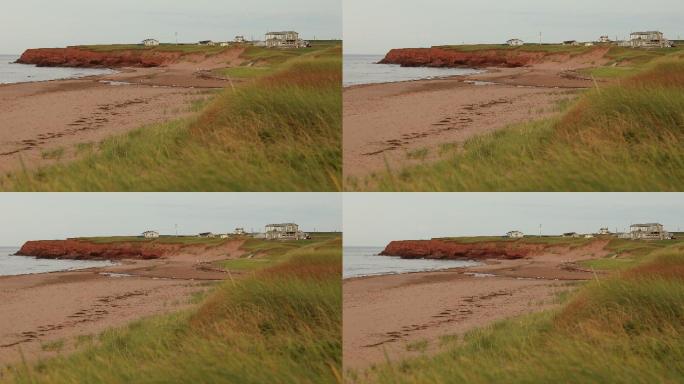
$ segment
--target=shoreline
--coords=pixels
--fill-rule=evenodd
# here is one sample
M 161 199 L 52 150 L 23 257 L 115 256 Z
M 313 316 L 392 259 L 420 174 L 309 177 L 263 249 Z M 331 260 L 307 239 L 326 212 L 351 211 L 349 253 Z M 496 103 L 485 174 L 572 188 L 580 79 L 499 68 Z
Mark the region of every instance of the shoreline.
M 493 259 L 482 260 L 483 265 L 446 270 L 343 279 L 344 369 L 362 371 L 375 364 L 428 354 L 438 352 L 445 338 L 459 337 L 472 330 L 487 326 L 497 321 L 552 308 L 558 305 L 557 294 L 573 289 L 579 283 L 596 278 L 593 272 L 570 268 L 574 263 L 607 255 L 606 241 L 597 240 L 585 246 L 576 248 L 550 249 L 522 259 L 507 260 Z M 411 346 L 420 343 L 428 345 L 423 351 L 412 350 Z
M 212 267 L 214 262 L 241 257 L 243 253 L 241 240 L 224 244 L 215 253 L 192 249 L 163 258 L 146 260 L 124 259 L 115 265 L 70 271 L 57 271 L 27 275 L 0 276 L 0 312 L 13 316 L 0 316 L 0 364 L 13 364 L 21 362 L 24 358 L 29 362 L 63 353 L 70 353 L 78 347 L 78 340 L 85 337 L 92 337 L 111 327 L 121 327 L 141 318 L 192 308 L 194 304 L 193 297 L 209 289 L 214 284 L 227 279 L 239 278 L 243 273 L 221 271 Z M 43 347 L 52 343 L 64 344 L 64 348 L 59 352 Z
M 195 115 L 193 104 L 207 101 L 216 91 L 230 86 L 231 81 L 204 77 L 201 72 L 240 64 L 242 50 L 229 50 L 220 54 L 201 58 L 197 56 L 189 57 L 192 61 L 179 61 L 157 67 L 117 67 L 115 73 L 95 75 L 72 79 L 63 79 L 5 84 L 0 84 L 0 111 L 5 123 L 0 131 L 0 172 L 8 173 L 68 162 L 80 158 L 85 153 L 97 150 L 97 144 L 105 139 L 151 125 L 187 118 Z
M 598 65 L 603 61 L 603 51 L 594 51 L 589 54 L 560 62 L 552 61 L 514 68 L 486 67 L 484 72 L 479 74 L 452 76 L 448 78 L 361 85 L 343 88 L 344 147 L 345 183 L 354 188 L 364 188 L 364 182 L 375 173 L 401 169 L 408 166 L 434 162 L 457 150 L 468 140 L 476 136 L 491 133 L 511 125 L 541 120 L 558 115 L 558 102 L 575 99 L 581 91 L 597 86 L 594 82 L 577 75 L 577 70 Z M 488 85 L 479 85 L 475 82 L 486 82 Z

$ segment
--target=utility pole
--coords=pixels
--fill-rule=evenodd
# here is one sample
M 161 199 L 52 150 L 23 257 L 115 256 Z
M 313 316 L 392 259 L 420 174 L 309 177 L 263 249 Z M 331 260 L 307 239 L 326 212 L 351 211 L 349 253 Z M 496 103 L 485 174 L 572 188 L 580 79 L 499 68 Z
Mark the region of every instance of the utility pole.
M 178 32 L 175 32 L 175 40 L 177 46 L 178 44 Z
M 539 44 L 542 45 L 542 32 L 539 32 Z
M 539 237 L 542 237 L 542 224 L 539 224 Z
M 177 238 L 178 236 L 178 224 L 175 224 L 175 234 Z

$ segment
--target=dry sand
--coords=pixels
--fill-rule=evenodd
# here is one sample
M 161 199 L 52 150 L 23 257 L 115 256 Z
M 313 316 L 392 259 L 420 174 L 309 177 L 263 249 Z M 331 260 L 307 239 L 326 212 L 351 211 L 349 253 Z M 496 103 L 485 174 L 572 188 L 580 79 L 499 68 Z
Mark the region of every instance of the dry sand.
M 345 87 L 344 98 L 344 177 L 362 178 L 372 173 L 390 168 L 394 169 L 424 161 L 433 161 L 439 159 L 443 144 L 451 143 L 458 145 L 472 137 L 500 129 L 509 125 L 548 117 L 558 113 L 557 102 L 575 97 L 579 89 L 593 87 L 595 82 L 578 74 L 577 69 L 604 64 L 603 50 L 594 50 L 591 54 L 574 57 L 555 56 L 555 60 L 529 67 L 508 69 L 490 68 L 486 73 L 468 76 L 459 76 L 446 79 L 413 81 Z M 426 158 L 412 159 L 408 155 L 427 148 Z
M 44 345 L 60 340 L 64 341 L 63 353 L 67 353 L 74 349 L 77 336 L 94 335 L 110 327 L 122 326 L 134 320 L 149 316 L 188 308 L 192 305 L 189 301 L 192 294 L 209 288 L 212 282 L 239 277 L 239 273 L 228 273 L 214 269 L 210 263 L 214 261 L 239 257 L 243 252 L 239 249 L 243 241 L 235 241 L 204 251 L 198 248 L 163 259 L 151 260 L 124 260 L 115 266 L 77 271 L 15 276 L 0 277 L 0 364 L 12 364 L 21 361 L 22 353 L 28 361 L 55 355 L 59 352 L 42 350 Z
M 344 363 L 345 369 L 364 369 L 374 364 L 414 356 L 422 352 L 406 350 L 408 344 L 426 340 L 428 344 L 427 354 L 439 351 L 442 337 L 453 335 L 461 335 L 473 329 L 486 326 L 502 319 L 551 308 L 555 305 L 555 294 L 572 288 L 574 281 L 591 279 L 595 274 L 577 268 L 575 262 L 604 256 L 606 241 L 598 240 L 587 246 L 575 249 L 559 248 L 550 249 L 543 254 L 520 260 L 489 260 L 482 266 L 444 271 L 380 276 L 345 280 L 343 284 L 343 333 Z
M 66 80 L 0 85 L 0 172 L 29 168 L 71 159 L 78 153 L 77 144 L 96 143 L 108 137 L 148 125 L 191 115 L 190 102 L 209 97 L 213 90 L 231 86 L 231 81 L 211 77 L 209 72 L 213 69 L 239 65 L 241 50 L 230 50 L 224 53 L 206 58 L 194 55 L 184 57 L 182 62 L 156 68 L 122 68 L 118 73 L 75 80 Z

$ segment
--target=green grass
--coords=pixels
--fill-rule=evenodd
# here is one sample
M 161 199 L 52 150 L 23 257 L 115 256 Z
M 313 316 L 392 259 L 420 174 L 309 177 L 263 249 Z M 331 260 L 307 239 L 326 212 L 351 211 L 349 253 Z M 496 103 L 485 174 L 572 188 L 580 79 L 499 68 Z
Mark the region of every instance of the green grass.
M 126 243 L 133 242 L 155 244 L 155 243 L 168 244 L 180 244 L 193 245 L 197 244 L 216 245 L 233 240 L 237 237 L 232 236 L 226 239 L 223 239 L 219 237 L 209 238 L 194 236 L 161 236 L 158 238 L 145 238 L 141 236 L 108 236 L 104 237 L 89 237 L 75 238 L 78 240 L 103 244 Z
M 442 350 L 435 355 L 425 356 L 379 365 L 365 372 L 351 372 L 348 376 L 353 383 L 425 383 L 429 382 L 452 383 L 564 383 L 575 382 L 598 383 L 680 383 L 684 373 L 684 340 L 681 335 L 684 329 L 684 247 L 680 244 L 671 244 L 665 248 L 654 251 L 645 262 L 625 271 L 586 285 L 570 297 L 560 309 L 508 320 L 468 333 L 462 341 L 445 344 Z
M 476 236 L 472 237 L 460 237 L 440 238 L 438 239 L 442 240 L 464 243 L 496 242 L 505 243 L 538 244 L 568 246 L 574 247 L 586 245 L 598 239 L 594 238 L 580 238 L 556 236 L 526 236 L 523 238 L 509 238 L 501 236 Z
M 341 153 L 341 48 L 337 47 L 308 50 L 269 50 L 253 47 L 245 52 L 247 58 L 267 61 L 287 56 L 275 72 L 233 90 L 227 89 L 213 99 L 206 108 L 195 117 L 141 128 L 124 135 L 112 137 L 100 143 L 96 151 L 85 153 L 76 160 L 32 170 L 26 170 L 0 176 L 0 189 L 19 191 L 311 191 L 335 191 L 341 189 L 342 158 Z
M 126 327 L 105 331 L 92 343 L 84 343 L 80 350 L 72 354 L 31 364 L 15 366 L 1 370 L 3 382 L 52 384 L 67 383 L 291 383 L 340 383 L 342 346 L 341 244 L 338 240 L 296 250 L 288 261 L 255 273 L 252 277 L 225 283 L 219 286 L 194 310 L 140 320 Z
M 684 138 L 684 60 L 668 60 L 625 80 L 619 84 L 589 91 L 559 117 L 512 126 L 467 140 L 462 149 L 445 155 L 435 162 L 427 162 L 397 170 L 391 169 L 374 174 L 364 179 L 346 179 L 347 190 L 418 191 L 677 191 L 684 189 L 684 150 L 681 143 Z
M 297 251 L 301 249 L 318 248 L 321 243 L 326 244 L 334 241 L 341 235 L 338 233 L 316 233 L 311 235 L 311 240 L 287 241 L 270 241 L 248 238 L 241 248 L 246 253 L 240 258 L 216 262 L 217 266 L 226 270 L 243 271 L 247 271 L 261 269 L 268 267 L 287 261 L 292 257 L 293 251 Z
M 40 156 L 44 159 L 52 159 L 56 160 L 61 159 L 64 155 L 66 150 L 62 147 L 58 148 L 57 148 L 49 150 L 43 151 Z
M 233 67 L 221 69 L 215 72 L 219 75 L 228 78 L 247 79 L 251 79 L 263 76 L 272 73 L 272 68 L 263 66 L 257 67 L 256 66 L 248 67 L 240 66 L 242 67 Z

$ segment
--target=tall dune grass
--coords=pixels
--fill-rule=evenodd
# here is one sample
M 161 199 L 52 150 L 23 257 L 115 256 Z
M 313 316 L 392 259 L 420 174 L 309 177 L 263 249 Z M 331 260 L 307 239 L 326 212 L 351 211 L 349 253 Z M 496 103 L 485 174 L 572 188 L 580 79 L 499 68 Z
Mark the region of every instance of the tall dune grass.
M 292 58 L 279 65 L 277 71 L 235 89 L 227 89 L 217 97 L 195 118 L 150 126 L 102 141 L 97 150 L 73 162 L 10 174 L 0 178 L 0 188 L 6 190 L 35 191 L 335 191 L 341 189 L 341 54 L 338 46 Z
M 341 243 L 339 238 L 292 250 L 286 262 L 255 273 L 252 277 L 222 284 L 195 310 L 138 321 L 126 328 L 109 330 L 101 335 L 98 342 L 69 356 L 55 358 L 31 365 L 24 365 L 6 370 L 1 378 L 10 383 L 255 383 L 340 383 L 341 370 Z
M 561 309 L 504 321 L 470 333 L 438 354 L 379 366 L 369 372 L 349 374 L 350 382 L 395 383 L 424 383 L 428 382 L 451 383 L 577 383 L 679 383 L 684 375 L 684 321 L 684 247 L 678 244 L 654 252 L 645 263 L 620 274 L 590 284 L 571 297 Z
M 388 170 L 361 180 L 347 180 L 348 189 L 365 190 L 372 189 L 414 191 L 676 191 L 684 189 L 684 150 L 681 144 L 684 138 L 684 62 L 678 61 L 662 62 L 650 69 L 611 87 L 591 90 L 584 95 L 562 117 L 513 126 L 468 140 L 463 147 L 436 162 L 421 164 L 398 170 Z

